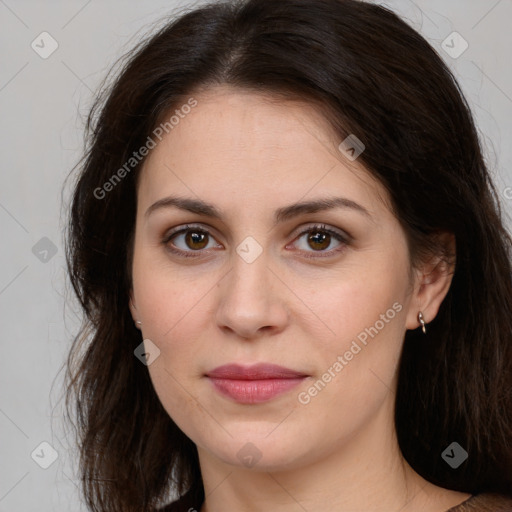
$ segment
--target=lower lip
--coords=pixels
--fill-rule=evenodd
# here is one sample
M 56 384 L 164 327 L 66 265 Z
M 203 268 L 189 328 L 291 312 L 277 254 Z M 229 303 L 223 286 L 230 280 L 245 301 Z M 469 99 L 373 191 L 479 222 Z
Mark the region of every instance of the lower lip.
M 231 398 L 239 403 L 250 404 L 265 402 L 279 395 L 292 389 L 302 382 L 306 377 L 283 379 L 245 380 L 240 380 L 216 378 L 209 377 L 215 388 L 222 394 Z

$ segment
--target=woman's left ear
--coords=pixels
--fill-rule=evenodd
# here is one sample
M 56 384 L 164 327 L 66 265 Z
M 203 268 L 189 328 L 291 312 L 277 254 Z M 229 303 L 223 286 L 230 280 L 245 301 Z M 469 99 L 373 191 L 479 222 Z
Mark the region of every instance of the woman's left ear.
M 416 278 L 413 295 L 411 300 L 406 323 L 406 329 L 415 329 L 421 326 L 418 317 L 419 312 L 422 313 L 425 324 L 431 322 L 437 315 L 442 302 L 448 293 L 452 280 L 455 269 L 456 257 L 456 243 L 454 233 L 444 232 L 435 236 L 445 249 L 446 254 L 442 256 L 437 254 L 424 263 L 420 269 L 416 271 Z
M 137 329 L 141 330 L 142 323 L 139 319 L 138 317 L 138 313 L 133 301 L 133 290 L 131 290 L 129 296 L 129 306 L 134 324 Z
M 137 315 L 137 311 L 134 304 L 133 299 L 133 290 L 130 290 L 129 297 L 129 308 L 134 322 L 138 320 Z

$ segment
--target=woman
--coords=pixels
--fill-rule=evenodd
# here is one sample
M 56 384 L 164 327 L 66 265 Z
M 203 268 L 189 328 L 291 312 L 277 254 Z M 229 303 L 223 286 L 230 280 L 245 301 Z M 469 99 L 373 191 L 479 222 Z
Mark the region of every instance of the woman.
M 505 229 L 469 108 L 452 74 L 426 41 L 392 12 L 380 6 L 352 0 L 251 0 L 206 5 L 170 22 L 138 47 L 88 117 L 89 142 L 72 199 L 67 249 L 70 278 L 87 317 L 68 359 L 68 404 L 76 407 L 86 505 L 96 511 L 295 511 L 450 512 L 512 510 L 511 238 Z

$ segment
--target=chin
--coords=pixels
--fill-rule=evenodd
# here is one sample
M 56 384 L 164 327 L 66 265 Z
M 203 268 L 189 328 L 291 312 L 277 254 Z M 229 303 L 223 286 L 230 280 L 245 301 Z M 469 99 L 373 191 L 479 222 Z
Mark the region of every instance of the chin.
M 304 446 L 303 437 L 293 438 L 284 429 L 278 437 L 277 432 L 268 434 L 277 427 L 273 424 L 272 428 L 265 428 L 263 433 L 256 433 L 252 436 L 247 434 L 247 430 L 243 431 L 238 435 L 231 430 L 227 429 L 233 436 L 228 439 L 224 436 L 212 445 L 212 436 L 203 445 L 208 452 L 223 462 L 229 465 L 247 469 L 251 471 L 282 471 L 296 469 L 306 464 L 314 451 L 313 446 L 310 451 Z

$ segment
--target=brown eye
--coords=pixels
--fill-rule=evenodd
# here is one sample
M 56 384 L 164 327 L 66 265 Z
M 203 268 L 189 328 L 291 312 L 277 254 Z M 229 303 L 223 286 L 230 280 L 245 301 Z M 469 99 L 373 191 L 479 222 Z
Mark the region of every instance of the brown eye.
M 216 246 L 208 247 L 212 237 L 208 231 L 194 226 L 185 226 L 182 228 L 172 232 L 165 236 L 162 242 L 170 252 L 188 257 L 192 257 L 199 256 L 201 252 L 205 249 L 211 248 Z
M 323 257 L 334 256 L 343 250 L 349 243 L 350 238 L 348 235 L 344 236 L 343 234 L 328 228 L 324 225 L 312 226 L 298 235 L 297 241 L 305 240 L 301 243 L 297 243 L 298 247 L 305 257 L 313 258 L 318 257 Z M 338 245 L 333 248 L 331 246 L 335 241 Z
M 185 239 L 186 246 L 192 249 L 197 250 L 204 249 L 207 244 L 208 240 L 208 233 L 199 231 L 193 231 L 191 230 L 186 232 Z
M 308 242 L 313 249 L 318 250 L 323 250 L 329 247 L 331 240 L 331 234 L 319 231 L 311 231 L 308 237 Z
M 306 258 L 313 258 L 334 256 L 340 252 L 349 244 L 350 236 L 341 233 L 328 228 L 324 225 L 319 226 L 312 226 L 300 233 L 296 240 L 306 240 L 299 244 L 300 251 Z M 187 225 L 178 230 L 172 232 L 165 236 L 162 242 L 166 249 L 175 254 L 185 257 L 199 257 L 210 252 L 205 250 L 209 249 L 223 247 L 219 245 L 209 246 L 209 243 L 215 241 L 209 231 L 199 227 Z M 333 248 L 330 246 L 336 241 L 338 245 Z

